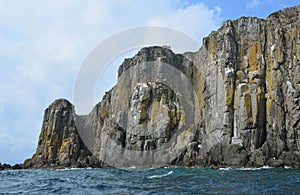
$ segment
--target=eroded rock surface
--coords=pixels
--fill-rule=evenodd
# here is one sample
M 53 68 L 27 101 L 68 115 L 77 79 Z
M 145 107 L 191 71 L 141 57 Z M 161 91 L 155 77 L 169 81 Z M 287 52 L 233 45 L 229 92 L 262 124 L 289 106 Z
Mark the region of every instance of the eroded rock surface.
M 95 158 L 93 158 L 91 152 L 87 149 L 85 145 L 82 141 L 76 128 L 74 119 L 75 117 L 74 106 L 68 101 L 64 99 L 58 99 L 53 103 L 45 110 L 42 128 L 39 138 L 38 142 L 38 146 L 35 153 L 31 159 L 27 159 L 24 163 L 24 168 L 49 168 L 54 167 L 58 168 L 69 167 L 73 167 L 100 166 L 99 161 Z
M 175 54 L 167 47 L 150 47 L 141 49 L 133 58 L 126 59 L 119 68 L 117 85 L 110 90 L 87 116 L 77 116 L 72 105 L 64 99 L 57 100 L 46 110 L 36 153 L 24 163 L 27 167 L 68 166 L 76 165 L 85 166 L 160 166 L 165 164 L 193 166 L 222 166 L 253 167 L 266 165 L 300 167 L 300 19 L 300 5 L 271 14 L 266 20 L 253 17 L 243 17 L 237 20 L 224 22 L 221 28 L 204 38 L 202 47 L 195 53 Z

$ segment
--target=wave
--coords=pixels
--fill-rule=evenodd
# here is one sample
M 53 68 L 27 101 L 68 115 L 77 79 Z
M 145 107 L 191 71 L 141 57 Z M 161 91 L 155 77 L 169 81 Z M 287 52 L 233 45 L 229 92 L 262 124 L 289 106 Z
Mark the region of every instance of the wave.
M 219 168 L 219 170 L 225 170 L 223 171 L 232 170 L 232 168 L 230 167 L 225 167 L 223 168 Z
M 255 168 L 239 168 L 236 170 L 249 171 L 253 171 L 266 169 L 270 169 L 274 168 L 267 165 L 264 165 L 266 166 Z
M 266 169 L 269 169 L 274 168 L 267 165 L 266 166 L 254 168 L 240 167 L 242 168 L 234 168 L 234 170 L 247 171 L 254 171 Z M 223 168 L 219 168 L 219 170 L 226 171 L 233 170 L 233 168 L 229 167 L 225 167 Z
M 173 171 L 169 171 L 168 173 L 160 175 L 153 175 L 146 178 L 151 179 L 152 179 L 165 177 L 169 175 L 173 174 Z
M 84 170 L 89 170 L 94 168 L 90 167 L 87 167 L 85 168 L 69 168 L 57 169 L 53 169 L 51 170 L 60 171 L 69 171 Z

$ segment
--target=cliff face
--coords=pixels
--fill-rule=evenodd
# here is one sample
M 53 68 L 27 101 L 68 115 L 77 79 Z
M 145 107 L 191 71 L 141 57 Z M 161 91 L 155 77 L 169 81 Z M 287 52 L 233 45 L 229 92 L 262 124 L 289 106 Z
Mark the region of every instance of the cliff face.
M 298 6 L 272 14 L 265 20 L 254 18 L 242 18 L 235 21 L 226 21 L 218 31 L 211 34 L 208 38 L 204 39 L 204 45 L 192 60 L 203 70 L 205 77 L 206 89 L 203 94 L 205 101 L 204 113 L 205 123 L 204 131 L 208 154 L 209 164 L 241 166 L 261 166 L 267 164 L 273 166 L 285 165 L 299 167 L 299 121 L 300 117 L 299 102 L 300 88 L 299 37 L 299 23 L 300 15 Z
M 72 105 L 65 100 L 57 100 L 46 110 L 37 150 L 33 157 L 25 162 L 26 167 L 59 166 L 100 166 L 105 165 L 126 167 L 131 166 L 158 166 L 166 164 L 209 166 L 264 166 L 262 165 L 300 167 L 300 18 L 300 5 L 271 14 L 266 20 L 250 17 L 244 17 L 234 21 L 226 21 L 218 31 L 212 33 L 203 40 L 203 45 L 196 53 L 174 54 L 170 49 L 163 47 L 142 48 L 133 58 L 125 60 L 119 69 L 117 85 L 109 91 L 87 116 L 77 116 Z
M 77 130 L 74 119 L 74 107 L 71 103 L 64 99 L 58 99 L 53 103 L 45 110 L 43 122 L 41 131 L 38 142 L 38 146 L 35 153 L 31 159 L 27 159 L 24 163 L 24 167 L 27 168 L 31 167 L 36 168 L 63 167 L 75 166 L 79 167 L 92 166 L 101 166 L 97 159 L 92 157 L 92 153 L 90 152 L 82 141 Z

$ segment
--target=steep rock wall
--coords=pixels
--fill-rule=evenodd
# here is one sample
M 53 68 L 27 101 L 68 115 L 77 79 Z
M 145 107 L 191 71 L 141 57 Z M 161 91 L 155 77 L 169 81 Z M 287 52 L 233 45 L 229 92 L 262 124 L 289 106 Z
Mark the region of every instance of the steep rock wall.
M 300 161 L 300 49 L 300 5 L 271 14 L 266 20 L 250 17 L 243 17 L 237 20 L 224 22 L 221 28 L 204 38 L 202 47 L 195 53 L 175 54 L 167 47 L 155 47 L 143 48 L 132 58 L 125 60 L 118 70 L 118 84 L 105 94 L 101 102 L 97 104 L 89 115 L 77 117 L 71 104 L 61 100 L 54 102 L 46 111 L 37 150 L 33 157 L 26 161 L 28 167 L 33 166 L 39 167 L 42 158 L 46 167 L 51 161 L 58 163 L 71 159 L 73 165 L 84 162 L 87 166 L 91 164 L 103 166 L 103 162 L 111 166 L 160 166 L 166 164 L 206 166 L 247 166 L 251 167 L 267 165 L 300 167 Z
M 28 159 L 24 162 L 24 168 L 28 168 L 32 167 L 36 168 L 63 167 L 75 166 L 77 167 L 96 166 L 100 166 L 99 161 L 95 158 L 93 158 L 91 153 L 82 141 L 77 130 L 74 120 L 75 116 L 74 106 L 68 101 L 64 99 L 58 99 L 53 103 L 45 110 L 42 127 L 38 142 L 38 146 L 35 153 L 32 158 Z

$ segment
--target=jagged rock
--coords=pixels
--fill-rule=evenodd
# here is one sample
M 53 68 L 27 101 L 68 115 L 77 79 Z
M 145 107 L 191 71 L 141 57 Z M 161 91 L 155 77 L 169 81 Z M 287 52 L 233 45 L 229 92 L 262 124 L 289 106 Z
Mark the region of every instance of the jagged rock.
M 36 152 L 31 159 L 27 159 L 24 163 L 24 168 L 32 168 L 55 167 L 65 167 L 76 166 L 76 162 L 84 161 L 87 157 L 92 155 L 90 151 L 86 147 L 80 138 L 74 121 L 75 115 L 74 107 L 71 103 L 64 99 L 58 99 L 45 110 L 42 128 L 39 138 L 38 145 Z M 83 163 L 83 164 L 88 166 L 88 164 Z
M 0 163 L 0 170 L 4 170 L 4 166 Z
M 101 101 L 93 109 L 90 114 L 83 116 L 76 115 L 73 107 L 68 101 L 60 99 L 54 102 L 45 112 L 43 124 L 36 152 L 31 159 L 25 161 L 25 167 L 105 166 L 160 166 L 166 164 L 172 164 L 190 166 L 215 166 L 258 167 L 263 165 L 300 167 L 300 162 L 300 25 L 300 5 L 271 14 L 266 20 L 253 17 L 243 17 L 237 20 L 224 22 L 221 28 L 213 32 L 203 40 L 203 46 L 195 53 L 175 54 L 167 47 L 150 47 L 141 49 L 133 58 L 126 59 L 119 68 L 117 85 L 107 92 Z
M 0 170 L 12 169 L 11 168 L 13 167 L 9 164 L 5 164 L 7 163 L 1 164 L 0 162 Z
M 23 169 L 23 165 L 21 164 L 16 164 L 12 166 L 11 169 L 18 170 L 19 169 Z

